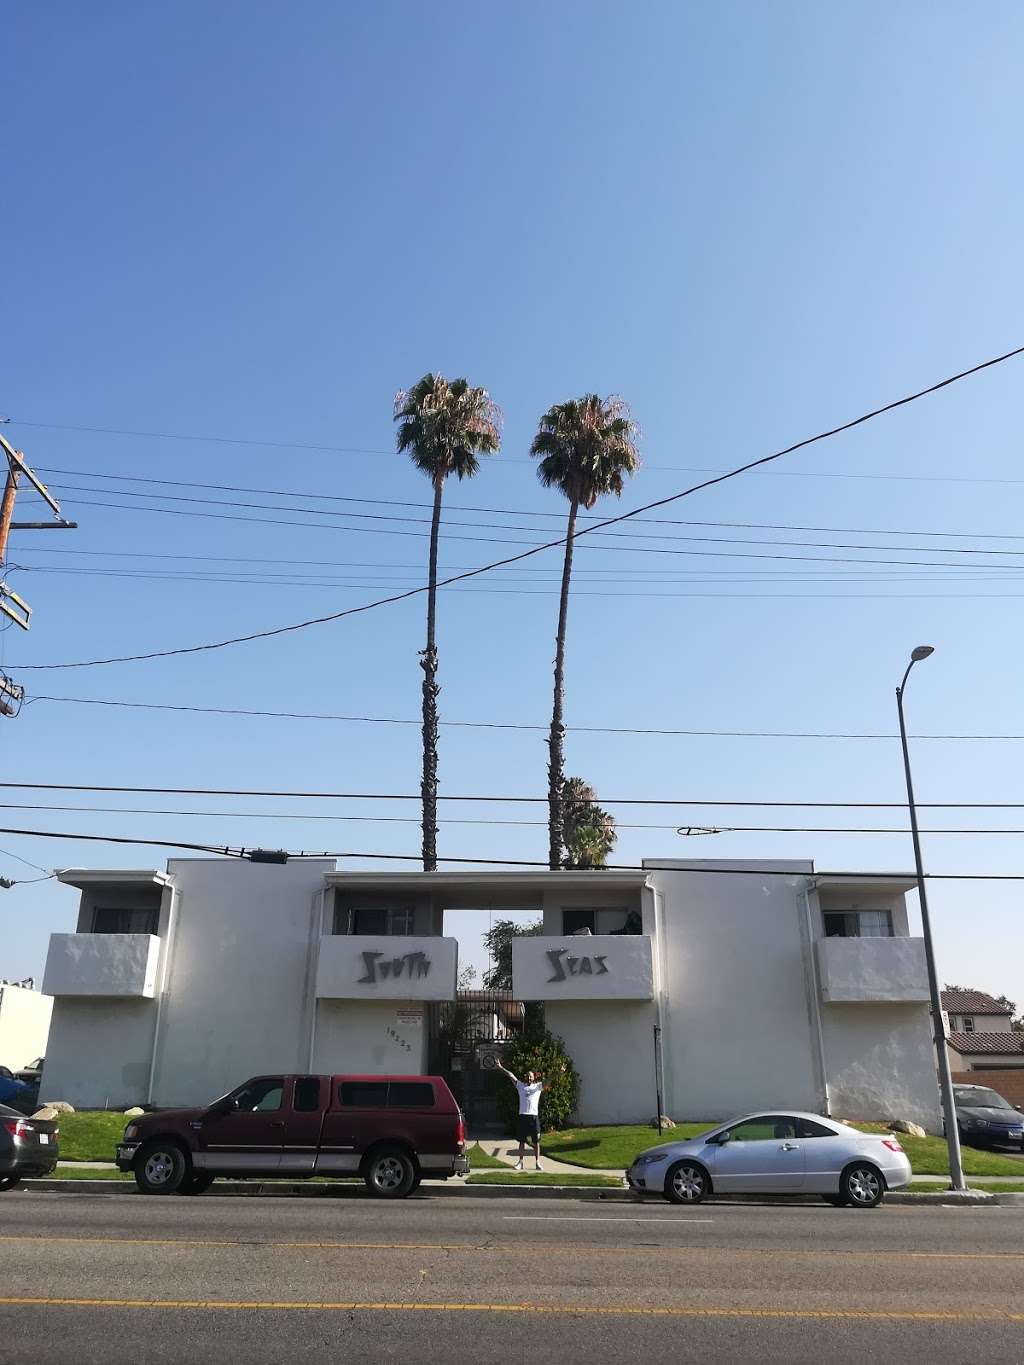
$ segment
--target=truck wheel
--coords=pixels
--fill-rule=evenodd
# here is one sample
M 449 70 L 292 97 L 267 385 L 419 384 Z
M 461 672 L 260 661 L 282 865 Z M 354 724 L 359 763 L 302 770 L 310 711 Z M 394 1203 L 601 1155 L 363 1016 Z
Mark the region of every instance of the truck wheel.
M 184 1153 L 175 1143 L 157 1139 L 143 1147 L 137 1156 L 134 1165 L 135 1180 L 140 1191 L 146 1194 L 161 1195 L 174 1193 L 181 1187 L 189 1173 Z
M 183 1195 L 199 1195 L 209 1189 L 215 1179 L 214 1175 L 204 1172 L 192 1172 L 187 1175 L 176 1192 Z
M 22 1177 L 19 1175 L 12 1175 L 8 1176 L 0 1176 L 0 1193 L 11 1189 L 18 1185 Z
M 401 1148 L 388 1146 L 379 1148 L 369 1156 L 365 1167 L 364 1180 L 372 1195 L 385 1198 L 404 1198 L 413 1190 L 417 1174 L 416 1168 L 409 1154 Z

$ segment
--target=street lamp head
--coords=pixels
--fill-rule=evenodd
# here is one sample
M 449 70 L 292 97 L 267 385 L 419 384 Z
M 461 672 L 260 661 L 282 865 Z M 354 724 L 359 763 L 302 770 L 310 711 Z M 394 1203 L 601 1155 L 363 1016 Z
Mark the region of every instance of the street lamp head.
M 911 661 L 916 662 L 921 661 L 934 653 L 934 647 L 927 645 L 922 645 L 914 648 L 911 654 Z

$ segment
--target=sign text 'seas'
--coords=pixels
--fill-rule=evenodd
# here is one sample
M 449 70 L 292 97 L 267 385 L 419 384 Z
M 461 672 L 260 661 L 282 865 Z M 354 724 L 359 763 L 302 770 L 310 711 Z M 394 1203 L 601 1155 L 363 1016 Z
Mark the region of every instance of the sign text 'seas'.
M 565 949 L 547 950 L 546 954 L 553 969 L 553 973 L 548 979 L 548 983 L 561 982 L 571 976 L 608 974 L 609 969 L 606 964 L 606 955 L 578 956 L 570 953 Z

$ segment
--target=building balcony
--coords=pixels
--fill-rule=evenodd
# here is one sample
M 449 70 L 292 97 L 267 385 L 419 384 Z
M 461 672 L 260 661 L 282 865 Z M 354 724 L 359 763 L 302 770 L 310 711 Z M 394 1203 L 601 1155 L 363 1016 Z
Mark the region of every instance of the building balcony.
M 922 938 L 900 937 L 859 938 L 827 937 L 817 941 L 816 950 L 822 1000 L 827 1003 L 923 1003 L 930 1000 L 924 942 Z
M 53 996 L 153 998 L 155 994 L 161 939 L 149 934 L 56 933 L 51 935 L 43 981 L 43 993 Z
M 650 1000 L 654 995 L 653 954 L 650 935 L 614 935 L 526 936 L 513 940 L 513 995 L 515 999 L 551 1001 L 574 1000 Z
M 459 943 L 454 938 L 398 936 L 338 935 L 321 936 L 316 979 L 316 996 L 321 999 L 400 1000 L 445 1001 L 455 999 Z

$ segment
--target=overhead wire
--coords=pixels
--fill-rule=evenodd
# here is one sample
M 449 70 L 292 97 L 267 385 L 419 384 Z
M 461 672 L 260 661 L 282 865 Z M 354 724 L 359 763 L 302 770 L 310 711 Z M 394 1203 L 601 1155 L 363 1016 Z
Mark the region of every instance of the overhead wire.
M 674 502 L 768 464 L 796 451 L 853 429 L 884 414 L 898 409 L 960 381 L 1023 354 L 1024 346 L 1020 346 L 837 425 L 676 493 L 582 529 L 578 538 Z M 34 670 L 47 670 L 98 666 L 188 655 L 279 636 L 370 611 L 424 593 L 425 585 L 352 607 L 277 627 L 195 645 L 99 659 L 72 661 L 66 663 L 23 665 Z M 487 572 L 564 544 L 565 537 L 560 538 L 512 556 L 444 580 L 442 586 Z

